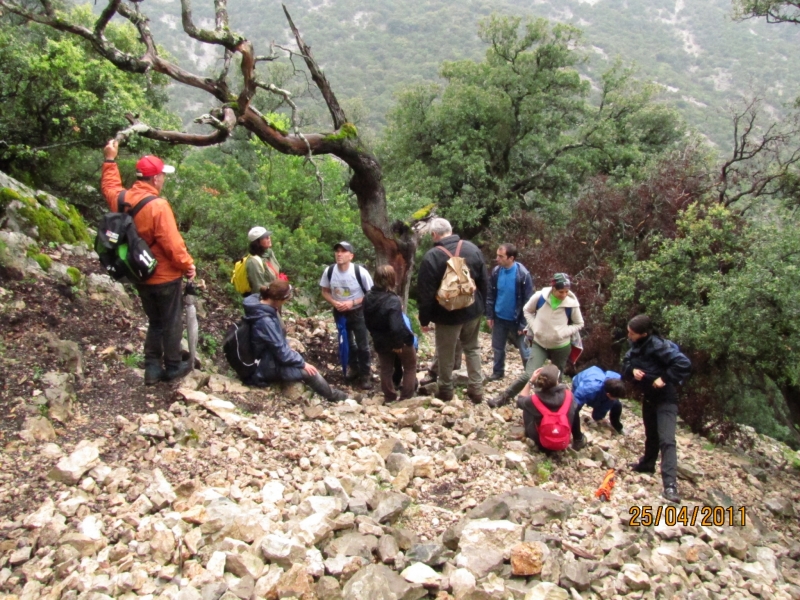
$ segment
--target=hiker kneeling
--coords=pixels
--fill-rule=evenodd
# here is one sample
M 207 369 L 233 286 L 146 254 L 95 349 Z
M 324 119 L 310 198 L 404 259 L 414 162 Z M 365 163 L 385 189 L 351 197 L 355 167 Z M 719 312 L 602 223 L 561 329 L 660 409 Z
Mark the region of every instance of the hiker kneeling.
M 522 409 L 526 436 L 534 441 L 539 449 L 546 452 L 564 450 L 570 445 L 571 431 L 571 424 L 577 410 L 577 406 L 573 399 L 571 391 L 563 384 L 558 384 L 560 373 L 555 365 L 550 364 L 535 371 L 531 379 L 518 397 L 517 406 Z M 531 384 L 535 385 L 535 393 L 531 394 Z
M 284 328 L 279 312 L 282 306 L 292 298 L 292 286 L 285 281 L 279 280 L 260 288 L 259 293 L 248 296 L 243 302 L 246 320 L 251 323 L 251 341 L 254 355 L 258 360 L 258 367 L 247 383 L 257 386 L 264 386 L 270 383 L 284 381 L 301 381 L 327 400 L 340 401 L 348 398 L 345 393 L 330 386 L 315 367 L 306 362 L 300 354 L 289 347 Z

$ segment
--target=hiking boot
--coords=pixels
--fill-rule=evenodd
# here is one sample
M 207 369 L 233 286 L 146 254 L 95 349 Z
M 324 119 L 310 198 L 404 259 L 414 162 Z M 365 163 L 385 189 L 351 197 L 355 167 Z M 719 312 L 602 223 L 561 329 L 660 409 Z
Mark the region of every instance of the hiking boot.
M 352 382 L 357 380 L 360 376 L 360 372 L 356 369 L 348 369 L 347 373 L 344 377 L 345 381 Z
M 159 365 L 151 365 L 145 367 L 144 374 L 144 381 L 146 386 L 154 385 L 164 380 L 166 375 L 166 370 Z
M 677 504 L 681 504 L 681 499 L 678 493 L 676 486 L 671 485 L 665 487 L 663 492 L 662 497 L 668 501 Z
M 645 464 L 638 462 L 630 467 L 632 471 L 640 473 L 648 473 L 652 474 L 655 473 L 655 466 L 650 464 Z
M 611 423 L 612 428 L 614 429 L 616 433 L 620 435 L 624 435 L 624 429 L 622 424 L 621 423 L 617 424 Z
M 426 375 L 419 383 L 420 386 L 425 386 L 431 383 L 437 382 L 439 376 L 435 373 L 428 372 Z
M 373 384 L 369 375 L 361 377 L 358 381 L 358 387 L 363 390 L 373 390 Z
M 505 405 L 510 402 L 510 398 L 504 394 L 502 394 L 497 397 L 488 401 L 487 404 L 490 408 L 497 408 Z
M 165 374 L 163 380 L 169 382 L 183 377 L 192 371 L 192 365 L 190 365 L 188 361 L 182 361 L 178 366 L 169 367 L 165 370 Z
M 434 397 L 441 400 L 445 402 L 448 402 L 452 400 L 454 396 L 453 390 L 438 390 Z
M 580 436 L 582 437 L 574 438 L 572 442 L 572 446 L 573 450 L 578 451 L 585 447 L 587 440 L 585 435 Z
M 345 400 L 348 398 L 348 394 L 346 392 L 334 388 L 330 397 L 326 399 L 330 402 L 340 402 Z
M 487 379 L 487 381 L 496 381 L 500 380 L 504 378 L 504 374 L 502 373 L 492 373 Z
M 480 404 L 483 402 L 484 398 L 483 394 L 479 393 L 467 392 L 466 394 L 470 401 L 475 404 Z

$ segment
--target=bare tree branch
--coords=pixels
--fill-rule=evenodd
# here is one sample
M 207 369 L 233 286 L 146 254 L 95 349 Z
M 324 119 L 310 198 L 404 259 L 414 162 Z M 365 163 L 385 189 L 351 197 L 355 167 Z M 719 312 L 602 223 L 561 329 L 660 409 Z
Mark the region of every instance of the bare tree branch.
M 132 135 L 139 135 L 146 138 L 170 143 L 197 146 L 207 146 L 219 144 L 226 140 L 236 125 L 236 117 L 232 108 L 222 108 L 223 117 L 221 121 L 210 115 L 205 115 L 200 118 L 203 122 L 214 125 L 216 131 L 210 134 L 190 134 L 182 132 L 161 130 L 140 122 L 134 115 L 128 114 L 124 115 L 132 125 L 116 134 L 115 139 L 121 143 L 125 143 Z M 214 123 L 210 123 L 213 118 Z
M 220 45 L 232 51 L 236 51 L 238 46 L 245 40 L 245 38 L 231 31 L 228 27 L 227 5 L 225 0 L 215 0 L 215 31 L 201 29 L 195 26 L 193 20 L 191 4 L 191 0 L 181 0 L 181 8 L 182 24 L 184 32 L 192 38 L 198 41 L 205 43 Z
M 95 22 L 94 33 L 95 37 L 102 37 L 106 27 L 116 12 L 121 0 L 111 0 L 101 13 L 101 14 L 96 23 Z
M 335 129 L 340 129 L 347 121 L 345 114 L 340 105 L 326 77 L 312 56 L 310 47 L 304 41 L 301 36 L 299 31 L 292 20 L 286 5 L 282 5 L 285 14 L 305 62 L 314 82 L 322 94 L 325 100 L 332 118 Z

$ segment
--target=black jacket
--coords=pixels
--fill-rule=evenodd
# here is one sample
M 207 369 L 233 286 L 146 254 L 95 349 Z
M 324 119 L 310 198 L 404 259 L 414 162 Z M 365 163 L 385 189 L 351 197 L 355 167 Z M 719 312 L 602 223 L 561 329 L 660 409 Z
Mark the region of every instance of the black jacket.
M 426 326 L 431 322 L 438 324 L 455 325 L 466 323 L 484 314 L 488 285 L 488 274 L 484 258 L 479 248 L 467 240 L 463 242 L 460 255 L 464 258 L 470 270 L 471 275 L 476 285 L 475 302 L 468 307 L 452 311 L 448 311 L 437 302 L 436 295 L 445 272 L 448 256 L 434 246 L 442 245 L 454 255 L 460 238 L 456 235 L 450 235 L 435 243 L 423 258 L 420 267 L 417 286 L 418 305 L 420 325 Z
M 402 314 L 402 305 L 398 295 L 385 289 L 374 286 L 368 292 L 363 302 L 365 320 L 367 328 L 372 336 L 376 352 L 380 354 L 388 353 L 395 349 L 399 349 L 405 346 L 413 345 L 414 341 L 413 333 L 406 327 Z
M 632 343 L 623 360 L 623 379 L 631 381 L 642 389 L 646 396 L 666 396 L 673 397 L 675 386 L 684 382 L 689 376 L 691 372 L 691 362 L 677 347 L 668 341 L 654 335 L 649 335 Z M 652 384 L 659 377 L 666 383 L 666 389 L 661 394 Z M 645 372 L 645 377 L 640 381 L 636 381 L 633 377 L 633 369 L 638 369 Z

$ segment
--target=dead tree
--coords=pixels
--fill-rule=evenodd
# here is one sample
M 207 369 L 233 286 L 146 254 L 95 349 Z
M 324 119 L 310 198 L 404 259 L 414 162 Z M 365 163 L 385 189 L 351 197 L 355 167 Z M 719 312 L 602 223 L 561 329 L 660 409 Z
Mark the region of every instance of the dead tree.
M 154 128 L 127 115 L 132 125 L 119 136 L 135 135 L 175 144 L 206 146 L 223 143 L 236 127 L 243 127 L 269 146 L 284 154 L 309 157 L 328 154 L 336 156 L 348 165 L 352 173 L 349 184 L 357 199 L 363 231 L 375 248 L 379 264 L 392 264 L 396 271 L 402 290 L 407 297 L 408 283 L 418 239 L 412 227 L 401 223 L 389 223 L 381 165 L 360 140 L 357 129 L 347 118 L 328 81 L 284 6 L 284 12 L 294 35 L 301 56 L 313 81 L 327 104 L 333 126 L 330 132 L 301 133 L 294 119 L 296 108 L 289 92 L 258 78 L 256 67 L 259 62 L 276 60 L 279 56 L 273 46 L 268 55 L 257 55 L 251 41 L 229 28 L 227 0 L 215 0 L 215 25 L 213 30 L 198 28 L 193 21 L 191 0 L 181 0 L 182 27 L 186 35 L 199 42 L 223 47 L 224 56 L 223 67 L 219 75 L 212 78 L 190 72 L 162 57 L 150 29 L 148 17 L 140 10 L 140 4 L 119 0 L 110 0 L 91 27 L 71 21 L 48 0 L 19 3 L 13 0 L 0 0 L 0 8 L 26 19 L 81 37 L 91 44 L 97 53 L 123 71 L 146 75 L 150 70 L 165 75 L 175 83 L 203 90 L 216 101 L 208 113 L 195 120 L 211 129 L 209 133 L 195 134 Z M 293 110 L 291 131 L 281 131 L 253 106 L 252 100 L 259 91 L 276 95 Z M 109 22 L 117 15 L 128 21 L 136 28 L 143 46 L 141 55 L 128 54 L 115 46 L 104 34 Z M 238 66 L 239 78 L 231 76 L 231 66 Z

